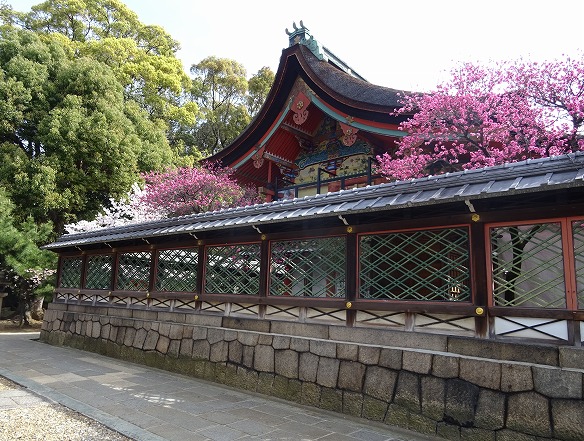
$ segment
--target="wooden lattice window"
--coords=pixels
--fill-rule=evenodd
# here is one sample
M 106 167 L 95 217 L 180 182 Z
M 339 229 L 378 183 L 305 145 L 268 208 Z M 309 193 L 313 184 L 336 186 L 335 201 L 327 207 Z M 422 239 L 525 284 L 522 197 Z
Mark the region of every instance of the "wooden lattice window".
M 82 273 L 83 261 L 82 257 L 63 257 L 61 261 L 61 270 L 60 277 L 59 286 L 63 288 L 81 288 L 81 279 Z
M 584 309 L 584 220 L 580 220 L 572 222 L 572 230 L 574 246 L 574 256 L 575 270 L 577 294 L 577 299 L 578 309 Z
M 469 261 L 469 240 L 467 228 L 451 228 L 449 229 L 427 230 L 366 235 L 360 236 L 359 245 L 360 282 L 359 289 L 360 298 L 367 299 L 413 300 L 418 301 L 469 301 L 471 296 Z
M 155 289 L 159 291 L 182 292 L 195 292 L 197 285 L 198 251 L 195 249 L 174 249 L 172 250 L 161 250 L 158 254 L 157 273 Z
M 87 258 L 87 268 L 85 284 L 85 288 L 90 289 L 110 290 L 112 287 L 113 265 L 113 255 L 109 254 L 110 255 L 92 255 Z
M 270 295 L 279 296 L 284 295 L 314 297 L 345 297 L 345 273 L 346 249 L 344 236 L 301 240 L 283 241 L 275 241 L 271 243 L 270 291 Z
M 120 290 L 139 291 L 143 291 L 148 290 L 150 277 L 151 259 L 151 253 L 143 251 L 141 252 L 135 252 L 121 253 L 118 258 L 118 272 L 116 289 Z
M 205 278 L 205 292 L 210 293 L 259 295 L 260 276 L 260 244 L 240 244 L 229 246 L 206 246 Z
M 560 222 L 523 225 L 514 225 L 494 227 L 490 228 L 493 300 L 496 306 L 512 306 L 550 308 L 566 308 L 566 298 L 564 268 L 564 259 L 562 243 L 562 230 Z

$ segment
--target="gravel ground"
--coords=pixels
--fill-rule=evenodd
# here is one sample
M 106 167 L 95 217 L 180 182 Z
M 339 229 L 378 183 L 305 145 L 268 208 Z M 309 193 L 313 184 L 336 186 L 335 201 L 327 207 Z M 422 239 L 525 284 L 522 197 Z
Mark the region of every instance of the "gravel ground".
M 132 440 L 78 413 L 58 404 L 42 403 L 44 404 L 27 405 L 9 409 L 0 409 L 0 441 L 10 441 L 14 440 L 25 441 L 132 441 Z M 0 391 L 22 389 L 22 387 L 0 376 Z

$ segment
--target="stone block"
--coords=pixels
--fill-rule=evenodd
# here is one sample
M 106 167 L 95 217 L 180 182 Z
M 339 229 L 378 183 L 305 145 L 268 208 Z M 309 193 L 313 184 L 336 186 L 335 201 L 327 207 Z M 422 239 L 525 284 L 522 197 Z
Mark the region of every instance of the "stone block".
M 458 378 L 459 372 L 459 367 L 460 357 L 450 355 L 434 354 L 433 358 L 432 367 L 432 374 L 437 377 L 444 378 Z
M 403 369 L 412 372 L 423 374 L 427 374 L 431 371 L 432 367 L 432 354 L 424 352 L 412 351 L 403 351 L 403 361 L 402 363 Z
M 328 410 L 336 412 L 342 412 L 343 400 L 342 391 L 333 388 L 321 387 L 320 403 L 319 407 Z
M 152 330 L 148 330 L 147 333 L 142 349 L 146 351 L 151 351 L 155 349 L 159 338 L 159 336 L 158 332 Z
M 423 415 L 414 412 L 410 412 L 408 420 L 408 429 L 415 432 L 430 435 L 435 435 L 437 423 L 433 420 Z
M 91 335 L 89 335 L 93 338 L 99 338 L 101 334 L 101 323 L 100 325 L 99 321 L 93 321 L 91 327 Z
M 559 363 L 561 368 L 569 368 L 582 369 L 584 366 L 584 347 L 559 347 Z
M 497 441 L 542 441 L 541 438 L 537 438 L 534 436 L 525 434 L 510 430 L 504 429 L 496 432 L 497 437 Z
M 503 363 L 501 366 L 501 390 L 504 392 L 520 392 L 533 390 L 534 386 L 531 366 L 518 364 Z
M 228 361 L 233 363 L 240 364 L 242 360 L 243 354 L 243 345 L 239 341 L 235 340 L 228 343 Z
M 551 427 L 549 403 L 547 398 L 534 392 L 526 392 L 512 395 L 508 397 L 506 428 L 523 433 L 535 435 L 541 437 L 551 437 Z
M 116 328 L 118 329 L 115 342 L 119 345 L 124 345 L 126 330 L 128 329 L 124 327 L 119 327 L 121 328 Z
M 448 340 L 448 351 L 459 354 L 464 355 L 496 360 L 513 361 L 518 361 L 536 364 L 541 364 L 554 366 L 558 366 L 558 348 L 553 346 L 529 344 L 510 343 L 498 341 L 480 340 L 475 338 L 463 337 L 454 337 L 450 336 Z
M 271 322 L 270 332 L 274 334 L 279 334 L 292 336 L 316 338 L 319 339 L 329 339 L 329 329 L 328 325 L 299 323 L 295 322 L 277 321 Z
M 460 427 L 457 425 L 451 424 L 444 422 L 439 422 L 436 426 L 436 434 L 441 438 L 452 440 L 460 440 Z
M 187 338 L 183 338 L 180 343 L 180 346 L 179 355 L 183 357 L 190 358 L 193 356 L 193 345 L 194 341 L 191 339 Z
M 300 338 L 292 337 L 290 341 L 290 349 L 300 353 L 301 352 L 308 352 L 310 349 L 310 342 L 308 339 L 304 338 Z
M 267 345 L 271 346 L 273 343 L 273 336 L 268 334 L 259 334 L 258 343 L 258 345 Z
M 363 392 L 372 397 L 388 402 L 392 400 L 398 375 L 396 371 L 377 366 L 367 366 Z
M 177 324 L 171 324 L 169 334 L 169 338 L 172 340 L 179 340 L 183 338 L 183 325 Z
M 205 360 L 209 360 L 210 349 L 210 345 L 208 341 L 204 340 L 198 340 L 193 342 L 192 357 L 196 359 Z
M 379 362 L 380 366 L 395 370 L 402 370 L 403 352 L 401 349 L 386 348 L 382 348 L 380 353 Z
M 274 355 L 275 369 L 275 373 L 284 377 L 289 378 L 298 379 L 299 375 L 299 357 L 297 352 L 287 349 L 282 350 L 276 350 Z
M 270 331 L 270 322 L 266 320 L 249 319 L 236 317 L 223 317 L 222 324 L 224 328 L 234 329 L 239 331 L 243 330 L 268 333 Z
M 251 346 L 243 346 L 242 357 L 242 365 L 248 368 L 253 368 L 254 357 L 255 351 L 255 347 Z
M 261 372 L 274 372 L 274 349 L 270 346 L 261 344 L 255 347 L 254 362 L 254 369 Z
M 168 351 L 170 340 L 168 337 L 162 335 L 159 337 L 155 347 L 156 351 L 165 356 Z
M 226 342 L 230 342 L 236 340 L 237 338 L 237 331 L 231 330 L 225 330 L 224 339 Z
M 210 346 L 209 361 L 217 363 L 217 362 L 222 363 L 228 361 L 228 343 L 225 341 L 218 341 L 209 345 Z
M 458 379 L 448 379 L 446 382 L 445 418 L 445 420 L 454 422 L 459 425 L 464 426 L 473 426 L 475 415 L 475 411 L 478 401 L 480 391 L 479 387 L 471 383 Z
M 109 339 L 109 335 L 111 330 L 111 326 L 108 322 L 108 324 L 102 325 L 101 329 L 101 333 L 100 337 L 103 339 Z M 73 327 L 75 326 L 74 322 L 73 324 L 72 323 Z
M 135 336 L 133 342 L 134 343 L 130 345 L 141 350 L 144 346 L 145 341 L 149 331 L 144 330 L 146 329 L 141 328 L 136 331 L 135 332 Z M 131 329 L 133 328 L 128 328 Z
M 358 361 L 366 365 L 376 365 L 379 363 L 380 351 L 381 351 L 379 347 L 367 346 L 360 345 L 358 353 Z
M 316 407 L 320 406 L 320 398 L 321 398 L 320 394 L 321 388 L 314 383 L 302 382 L 301 395 L 301 404 Z
M 348 391 L 343 391 L 343 402 L 342 413 L 350 415 L 356 417 L 361 417 L 362 413 L 363 403 L 363 396 L 361 393 Z
M 535 366 L 532 368 L 534 383 L 534 387 L 535 391 L 540 393 L 545 396 L 552 398 L 575 399 L 582 399 L 582 372 L 572 371 L 556 368 L 551 368 Z
M 553 434 L 554 438 L 571 441 L 579 441 L 584 440 L 584 402 L 572 400 L 552 400 L 552 418 L 554 430 Z
M 244 345 L 251 346 L 255 346 L 258 344 L 259 338 L 259 334 L 250 332 L 238 332 L 237 340 Z
M 258 380 L 256 390 L 256 392 L 267 395 L 271 395 L 273 388 L 274 379 L 275 375 L 272 373 L 262 372 L 258 372 Z
M 339 369 L 340 361 L 336 359 L 324 357 L 320 357 L 318 363 L 316 383 L 324 387 L 329 388 L 335 388 L 337 385 Z
M 341 389 L 357 392 L 362 392 L 366 367 L 364 364 L 358 362 L 342 360 L 340 362 L 338 378 L 338 387 Z
M 317 374 L 319 357 L 309 352 L 304 352 L 299 355 L 299 378 L 301 381 L 312 382 L 312 383 L 316 382 L 316 378 Z
M 134 342 L 137 331 L 133 328 L 131 327 L 127 327 L 129 328 L 125 328 L 124 338 L 123 345 L 129 347 L 134 347 Z M 142 331 L 144 332 L 144 340 L 146 336 L 146 331 Z M 138 348 L 142 349 L 141 348 L 143 344 L 143 341 L 142 340 L 142 345 Z
M 259 377 L 257 372 L 240 366 L 237 369 L 237 381 L 236 386 L 249 391 L 255 391 L 257 387 Z
M 291 338 L 287 336 L 274 336 L 273 339 L 272 345 L 274 349 L 279 350 L 284 349 L 288 349 L 290 348 L 290 344 Z
M 168 348 L 166 355 L 173 358 L 178 358 L 181 344 L 181 340 L 171 340 L 169 345 Z
M 358 361 L 358 354 L 359 348 L 357 344 L 338 343 L 336 346 L 336 350 L 337 358 L 343 360 Z
M 170 334 L 171 323 L 167 323 L 164 322 L 160 323 L 159 324 L 158 332 L 160 336 L 163 336 L 168 337 Z
M 195 340 L 206 340 L 207 338 L 208 328 L 200 326 L 194 326 L 192 329 L 192 339 Z
M 198 313 L 196 314 L 186 314 L 185 323 L 191 325 L 201 326 L 222 327 L 222 321 L 223 317 L 219 315 L 211 315 Z
M 383 421 L 386 415 L 389 404 L 383 400 L 379 400 L 369 396 L 365 396 L 363 399 L 362 412 L 362 417 L 374 421 Z
M 145 310 L 141 309 L 132 309 L 132 317 L 135 319 L 145 320 L 156 321 L 157 319 L 157 313 L 154 311 Z
M 398 377 L 394 399 L 395 404 L 419 413 L 421 409 L 420 385 L 419 382 L 420 380 L 419 375 L 405 371 L 400 371 Z
M 207 338 L 208 342 L 212 345 L 213 344 L 224 340 L 225 331 L 223 329 L 217 328 L 209 328 L 207 334 Z
M 460 371 L 459 378 L 479 386 L 495 390 L 500 390 L 501 382 L 501 364 L 497 361 L 486 361 L 468 358 L 460 358 Z
M 481 389 L 480 392 L 474 422 L 476 427 L 493 430 L 498 430 L 503 428 L 505 424 L 505 394 L 498 392 L 485 389 Z
M 404 428 L 408 428 L 409 424 L 411 410 L 400 406 L 396 404 L 389 404 L 384 423 L 390 425 Z
M 445 405 L 445 400 L 446 382 L 444 379 L 428 376 L 421 377 L 421 404 L 422 414 L 436 421 L 442 421 L 444 417 Z
M 320 340 L 310 340 L 310 352 L 316 355 L 331 358 L 336 358 L 336 343 L 328 341 Z

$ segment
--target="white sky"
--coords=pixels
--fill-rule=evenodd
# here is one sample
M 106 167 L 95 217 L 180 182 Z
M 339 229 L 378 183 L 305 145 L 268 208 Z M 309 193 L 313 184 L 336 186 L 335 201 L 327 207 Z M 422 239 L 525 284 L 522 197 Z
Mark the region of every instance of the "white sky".
M 147 24 L 159 24 L 179 42 L 182 48 L 179 55 L 186 69 L 208 56 L 231 58 L 241 63 L 250 76 L 265 65 L 276 71 L 282 50 L 289 45 L 285 28 L 292 29 L 292 23 L 302 21 L 315 38 L 372 83 L 394 88 L 420 91 L 429 89 L 447 77 L 447 71 L 461 61 L 483 62 L 522 58 L 538 60 L 559 58 L 562 54 L 582 57 L 584 46 L 584 1 L 578 0 L 287 0 L 125 0 L 126 4 Z M 8 0 L 16 10 L 25 11 L 42 0 Z

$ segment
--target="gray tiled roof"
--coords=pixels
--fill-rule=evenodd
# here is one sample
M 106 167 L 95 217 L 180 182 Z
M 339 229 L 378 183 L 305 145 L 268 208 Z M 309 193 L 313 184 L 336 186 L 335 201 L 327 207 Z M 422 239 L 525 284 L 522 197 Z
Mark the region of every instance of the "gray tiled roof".
M 44 248 L 55 249 L 90 244 L 191 233 L 230 228 L 257 226 L 309 218 L 328 217 L 365 212 L 388 210 L 485 198 L 501 197 L 522 193 L 534 193 L 573 187 L 584 187 L 584 152 L 562 156 L 532 160 L 486 168 L 389 183 L 289 200 L 223 210 L 82 233 L 64 235 Z

